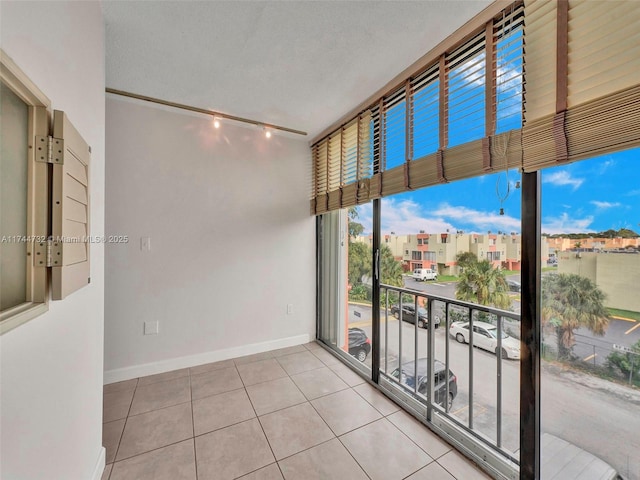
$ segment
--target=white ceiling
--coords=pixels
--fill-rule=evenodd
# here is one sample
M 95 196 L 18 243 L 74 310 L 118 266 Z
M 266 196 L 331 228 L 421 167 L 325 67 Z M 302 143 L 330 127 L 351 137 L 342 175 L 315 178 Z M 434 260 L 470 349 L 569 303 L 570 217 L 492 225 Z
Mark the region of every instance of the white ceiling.
M 309 140 L 365 100 L 489 4 L 490 0 L 457 1 L 453 0 L 422 1 L 104 1 L 103 7 L 106 25 L 106 83 L 108 87 L 306 131 Z

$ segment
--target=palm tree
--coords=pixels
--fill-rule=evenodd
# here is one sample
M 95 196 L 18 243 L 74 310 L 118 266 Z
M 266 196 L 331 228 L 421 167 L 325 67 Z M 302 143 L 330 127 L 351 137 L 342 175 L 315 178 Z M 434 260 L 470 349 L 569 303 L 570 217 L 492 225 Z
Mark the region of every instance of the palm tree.
M 503 271 L 496 269 L 487 259 L 479 260 L 467 262 L 464 270 L 461 274 L 456 289 L 456 298 L 482 305 L 490 305 L 500 308 L 505 309 L 509 307 L 511 303 L 508 293 L 508 287 Z
M 554 327 L 557 335 L 558 354 L 559 358 L 567 358 L 571 352 L 571 349 L 575 343 L 574 330 L 582 327 L 587 328 L 596 335 L 603 336 L 610 322 L 604 305 L 605 295 L 590 279 L 574 274 L 558 274 L 543 276 L 541 287 L 541 309 L 543 326 L 549 325 Z

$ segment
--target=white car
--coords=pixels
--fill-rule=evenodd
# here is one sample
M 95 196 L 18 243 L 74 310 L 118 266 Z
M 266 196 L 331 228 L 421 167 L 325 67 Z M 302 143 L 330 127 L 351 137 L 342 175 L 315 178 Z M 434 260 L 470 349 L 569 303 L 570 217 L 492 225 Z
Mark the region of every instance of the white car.
M 485 322 L 477 321 L 473 323 L 473 345 L 499 355 L 498 345 L 497 326 Z M 520 341 L 502 332 L 502 358 L 515 359 L 520 359 Z M 461 343 L 469 343 L 470 331 L 468 322 L 455 322 L 450 325 L 449 334 Z
M 437 272 L 431 269 L 420 268 L 413 271 L 413 278 L 419 281 L 437 280 Z
M 602 480 L 624 480 L 613 467 L 594 455 L 560 438 L 548 433 L 543 433 L 541 439 L 542 460 L 541 465 L 541 479 L 584 480 L 593 479 Z

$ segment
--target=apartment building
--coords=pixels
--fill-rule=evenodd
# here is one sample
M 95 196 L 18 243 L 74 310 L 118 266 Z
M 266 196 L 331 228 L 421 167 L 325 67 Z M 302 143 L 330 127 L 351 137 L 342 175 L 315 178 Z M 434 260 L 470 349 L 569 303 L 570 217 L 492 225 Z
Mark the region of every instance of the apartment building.
M 603 238 L 591 237 L 578 239 L 574 239 L 565 237 L 547 237 L 547 243 L 551 252 L 561 252 L 575 249 L 579 249 L 595 251 L 610 250 L 617 250 L 629 248 L 640 248 L 640 238 L 624 238 L 620 237 L 608 238 Z
M 411 271 L 416 268 L 434 268 L 444 275 L 455 275 L 459 273 L 457 266 L 456 258 L 460 253 L 469 252 L 474 254 L 480 259 L 488 259 L 495 267 L 510 270 L 521 270 L 521 236 L 515 233 L 507 234 L 502 233 L 494 234 L 467 234 L 458 232 L 454 234 L 447 233 L 435 234 L 421 234 L 407 235 L 407 240 L 403 247 L 404 253 L 402 260 L 407 269 Z M 545 264 L 549 257 L 549 244 L 545 241 L 547 237 L 542 237 L 541 254 L 541 261 Z
M 389 248 L 393 256 L 396 260 L 401 261 L 404 257 L 404 252 L 405 244 L 408 240 L 410 236 L 408 235 L 398 235 L 394 233 L 389 234 L 384 234 L 382 238 L 382 243 Z M 352 240 L 357 242 L 361 242 L 370 247 L 373 245 L 373 234 L 361 235 Z

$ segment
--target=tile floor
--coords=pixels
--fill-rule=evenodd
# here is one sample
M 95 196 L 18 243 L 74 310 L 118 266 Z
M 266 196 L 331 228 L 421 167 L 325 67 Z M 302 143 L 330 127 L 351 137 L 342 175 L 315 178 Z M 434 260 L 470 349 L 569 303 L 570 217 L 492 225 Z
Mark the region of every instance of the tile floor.
M 107 464 L 101 480 L 130 480 L 287 479 L 392 480 L 396 479 L 469 480 L 489 478 L 459 453 L 402 410 L 317 344 L 312 343 L 112 384 L 104 386 L 103 443 L 106 448 Z

